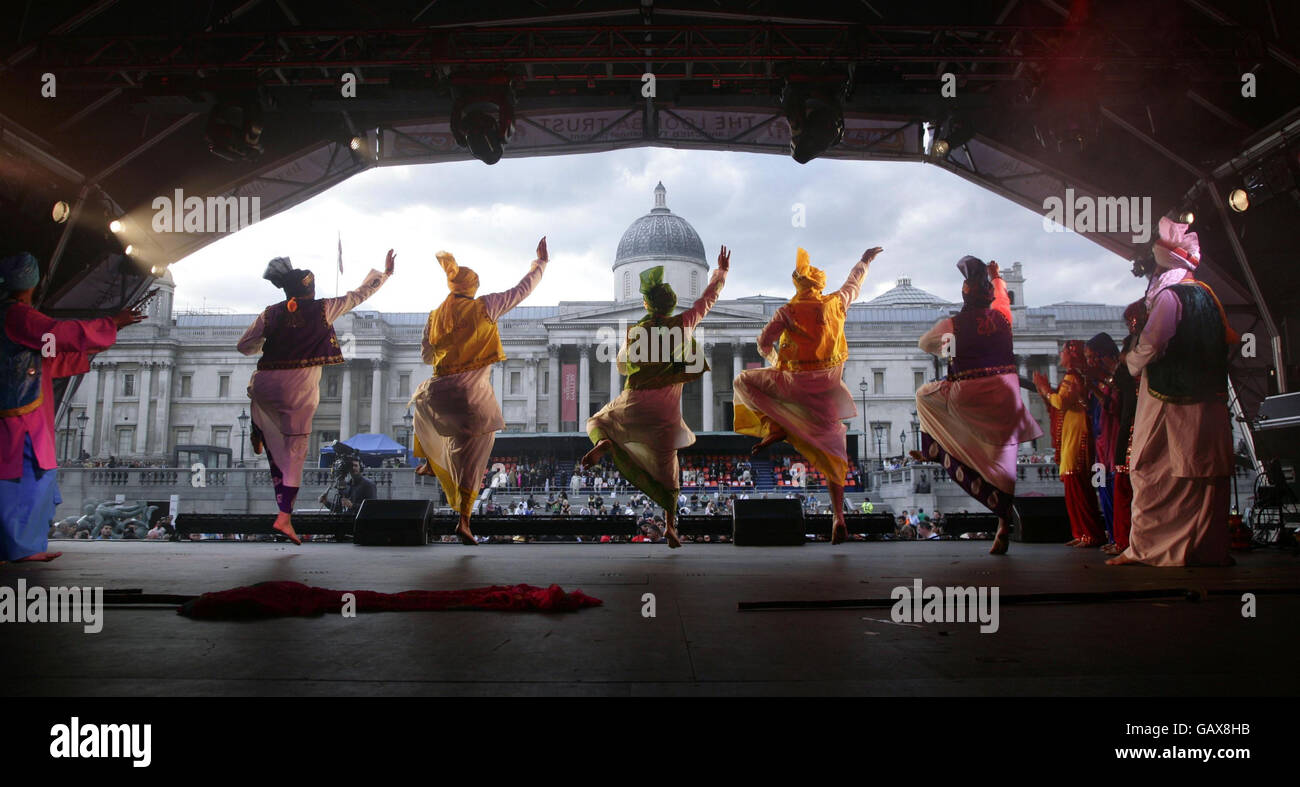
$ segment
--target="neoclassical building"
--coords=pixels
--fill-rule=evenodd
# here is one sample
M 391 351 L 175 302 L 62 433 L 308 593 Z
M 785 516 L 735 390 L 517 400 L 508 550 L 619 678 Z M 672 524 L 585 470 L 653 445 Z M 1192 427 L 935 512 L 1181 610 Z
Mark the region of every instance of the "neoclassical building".
M 74 457 L 82 446 L 91 456 L 172 463 L 177 445 L 203 445 L 231 449 L 233 462 L 258 460 L 241 440 L 240 414 L 247 411 L 246 388 L 257 360 L 237 353 L 235 344 L 256 314 L 172 313 L 174 282 L 165 273 L 146 322 L 123 329 L 116 346 L 96 357 L 59 426 L 59 454 Z M 499 322 L 508 360 L 493 367 L 493 382 L 510 432 L 574 432 L 622 386 L 611 352 L 625 324 L 643 316 L 638 276 L 643 269 L 660 264 L 684 307 L 696 298 L 709 279 L 710 266 L 701 237 L 689 222 L 669 209 L 664 186 L 656 186 L 650 211 L 632 222 L 618 242 L 612 263 L 612 301 L 566 301 L 554 306 L 521 305 Z M 870 456 L 900 454 L 900 438 L 913 447 L 914 390 L 944 370 L 916 346 L 920 334 L 961 305 L 916 288 L 904 276 L 885 294 L 850 307 L 846 329 L 850 353 L 844 379 L 866 413 L 848 426 L 867 435 L 860 451 Z M 410 394 L 431 371 L 420 361 L 420 339 L 428 313 L 383 313 L 361 309 L 341 318 L 335 326 L 349 360 L 324 369 L 311 455 L 328 442 L 362 432 L 384 433 L 406 444 L 405 415 Z M 682 398 L 684 419 L 697 433 L 731 429 L 732 378 L 744 368 L 761 365 L 754 338 L 786 297 L 755 296 L 719 301 L 696 334 L 713 370 L 687 385 Z M 1003 272 L 1013 301 L 1015 347 L 1023 378 L 1040 369 L 1056 382 L 1056 361 L 1062 341 L 1106 331 L 1118 339 L 1125 334 L 1121 306 L 1069 303 L 1027 307 L 1023 266 L 1018 261 Z M 1037 396 L 1028 396 L 1031 407 L 1046 429 L 1047 417 Z M 84 413 L 85 432 L 77 426 Z

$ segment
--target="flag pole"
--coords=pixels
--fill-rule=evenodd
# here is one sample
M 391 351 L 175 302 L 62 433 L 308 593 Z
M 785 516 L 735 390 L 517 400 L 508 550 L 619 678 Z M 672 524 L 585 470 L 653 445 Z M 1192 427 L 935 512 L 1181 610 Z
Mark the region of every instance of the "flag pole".
M 341 230 L 338 233 L 338 242 L 337 246 L 338 252 L 335 281 L 335 297 L 338 297 L 339 293 L 338 285 L 339 279 L 339 274 L 341 273 L 343 265 L 343 255 L 341 241 Z

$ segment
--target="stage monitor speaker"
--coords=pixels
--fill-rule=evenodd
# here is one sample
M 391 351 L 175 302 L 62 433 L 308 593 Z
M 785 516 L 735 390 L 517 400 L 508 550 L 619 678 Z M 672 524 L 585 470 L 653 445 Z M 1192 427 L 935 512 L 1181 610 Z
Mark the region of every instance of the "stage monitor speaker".
M 1020 527 L 1015 530 L 1013 537 L 1016 541 L 1032 543 L 1064 543 L 1070 540 L 1072 535 L 1064 496 L 1060 497 L 1015 497 L 1015 505 L 1020 514 Z
M 805 541 L 805 529 L 802 506 L 799 500 L 782 498 L 778 499 L 738 499 L 734 502 L 732 538 L 735 546 L 791 546 L 802 545 Z
M 400 500 L 371 498 L 364 501 L 356 515 L 353 538 L 355 544 L 369 546 L 422 546 L 428 543 L 428 533 L 433 507 L 430 500 Z

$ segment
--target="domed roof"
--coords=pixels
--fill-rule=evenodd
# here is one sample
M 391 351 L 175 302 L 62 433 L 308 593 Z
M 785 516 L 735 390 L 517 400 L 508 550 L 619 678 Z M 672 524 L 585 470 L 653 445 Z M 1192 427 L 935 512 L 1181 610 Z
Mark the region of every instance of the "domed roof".
M 913 286 L 909 277 L 899 277 L 895 286 L 867 303 L 876 306 L 939 306 L 948 305 L 952 303 L 921 289 Z
M 666 190 L 661 182 L 655 188 L 655 205 L 650 212 L 635 220 L 624 233 L 618 245 L 614 267 L 627 262 L 668 258 L 672 258 L 695 261 L 707 266 L 703 244 L 698 234 L 688 221 L 668 210 L 665 199 Z

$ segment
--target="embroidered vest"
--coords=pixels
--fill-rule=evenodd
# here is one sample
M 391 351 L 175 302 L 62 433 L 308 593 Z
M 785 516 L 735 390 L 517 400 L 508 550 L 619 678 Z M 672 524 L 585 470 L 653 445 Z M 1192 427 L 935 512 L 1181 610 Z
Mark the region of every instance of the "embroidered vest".
M 1175 285 L 1169 288 L 1180 300 L 1182 311 L 1179 323 L 1161 358 L 1147 365 L 1148 388 L 1152 395 L 1163 401 L 1175 404 L 1187 404 L 1227 400 L 1227 385 L 1228 349 L 1223 320 L 1215 297 L 1207 286 L 1198 282 Z
M 847 341 L 844 333 L 845 313 L 843 301 L 837 294 L 822 295 L 809 292 L 793 297 L 786 306 L 793 325 L 783 332 L 777 346 L 777 368 L 786 371 L 816 370 L 832 367 L 843 363 L 848 358 Z
M 685 341 L 680 314 L 672 316 L 649 316 L 628 328 L 626 339 L 627 353 L 625 364 L 629 372 L 626 387 L 633 390 L 660 388 L 697 379 L 710 369 L 706 358 L 693 337 Z
M 0 417 L 20 416 L 35 410 L 41 405 L 43 394 L 41 375 L 42 365 L 39 352 L 12 341 L 3 328 L 8 311 L 17 302 L 11 299 L 0 300 Z
M 1012 327 L 1001 312 L 991 308 L 963 309 L 953 318 L 955 353 L 949 364 L 948 380 L 956 380 L 1017 372 L 1013 351 Z
M 291 313 L 285 301 L 268 307 L 265 313 L 265 338 L 262 355 L 257 364 L 258 370 L 289 369 L 345 363 L 332 324 L 326 322 L 323 300 L 296 300 L 297 308 Z
M 483 367 L 507 359 L 496 323 L 488 319 L 483 303 L 477 299 L 460 296 L 451 296 L 432 312 L 426 325 L 426 331 L 429 343 L 433 349 L 432 359 L 433 377 L 446 376 Z M 437 333 L 437 326 L 445 310 L 450 310 L 452 329 L 445 333 Z

